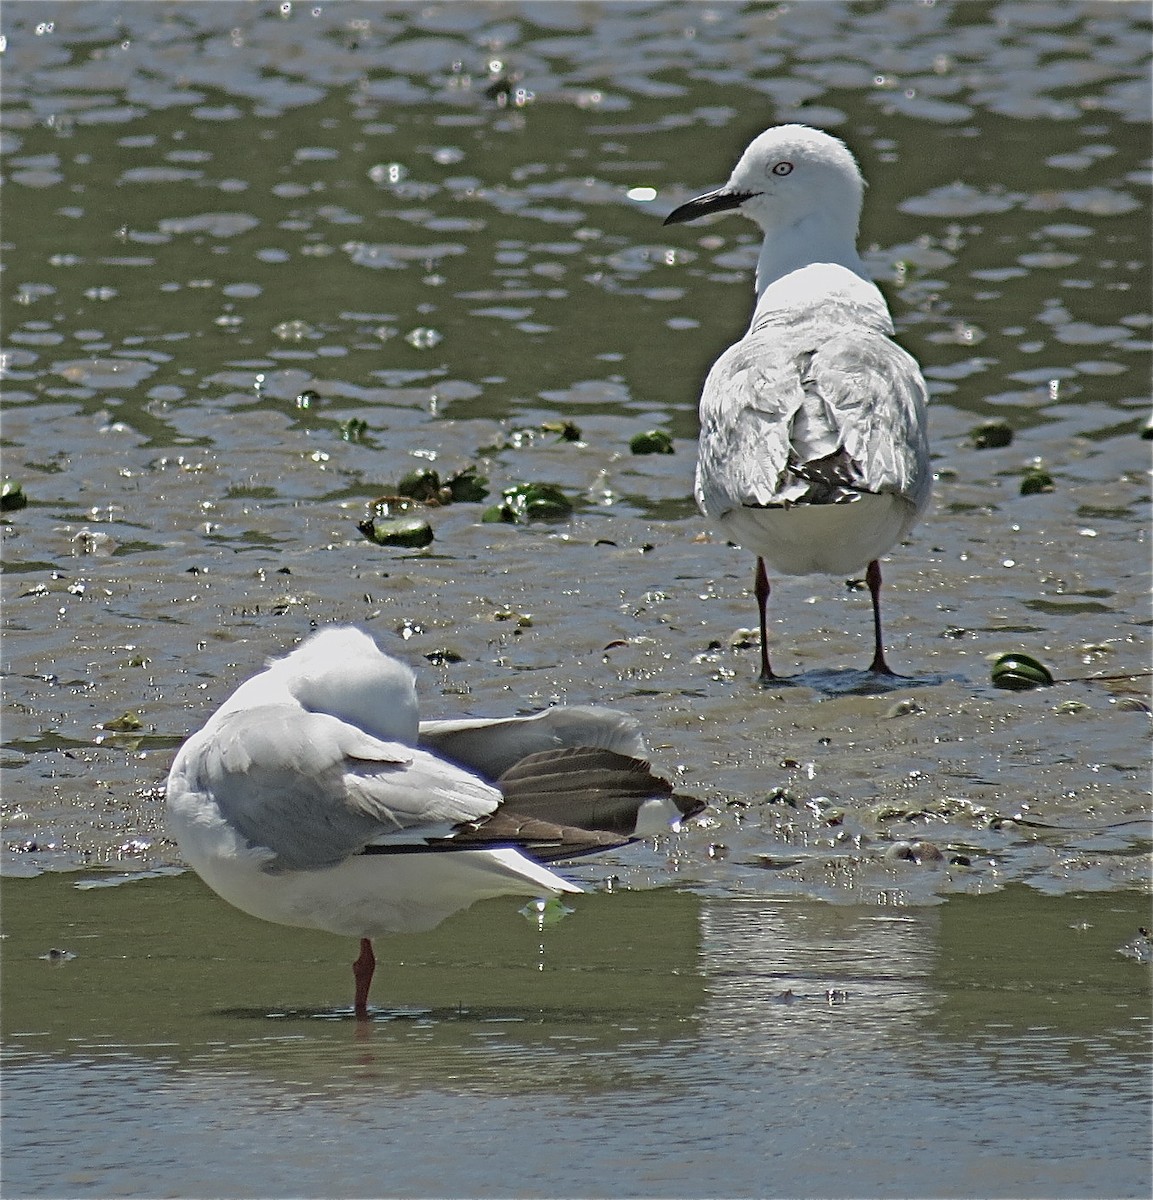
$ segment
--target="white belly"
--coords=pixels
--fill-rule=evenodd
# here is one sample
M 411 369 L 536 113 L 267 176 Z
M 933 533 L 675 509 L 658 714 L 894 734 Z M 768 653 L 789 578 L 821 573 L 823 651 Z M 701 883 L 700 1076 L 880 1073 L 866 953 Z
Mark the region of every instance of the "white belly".
M 503 895 L 539 896 L 584 890 L 513 849 L 478 850 L 384 855 L 355 855 L 332 867 L 269 873 L 263 867 L 273 856 L 268 849 L 250 847 L 221 817 L 215 805 L 200 794 L 184 794 L 169 799 L 168 823 L 184 858 L 209 887 L 230 904 L 252 916 L 278 924 L 317 929 L 357 938 L 429 930 L 451 915 L 480 900 Z
M 362 855 L 329 868 L 273 874 L 238 863 L 217 862 L 198 866 L 196 871 L 219 896 L 239 909 L 266 921 L 356 937 L 379 937 L 387 934 L 425 931 L 480 900 L 505 895 L 540 896 L 581 889 L 512 850 L 480 850 L 430 854 Z
M 901 496 L 865 494 L 848 504 L 798 505 L 786 508 L 735 508 L 716 520 L 715 525 L 724 536 L 764 559 L 770 574 L 787 575 L 829 574 L 847 576 L 859 571 L 893 547 L 916 521 L 915 506 Z

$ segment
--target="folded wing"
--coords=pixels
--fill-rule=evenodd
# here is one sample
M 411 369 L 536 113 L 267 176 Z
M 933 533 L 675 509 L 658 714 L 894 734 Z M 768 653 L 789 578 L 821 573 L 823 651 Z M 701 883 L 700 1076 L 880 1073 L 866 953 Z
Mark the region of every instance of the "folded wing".
M 274 851 L 266 870 L 306 869 L 332 865 L 358 852 L 370 841 L 388 839 L 421 844 L 494 811 L 502 799 L 499 790 L 476 776 L 421 749 L 379 740 L 330 715 L 306 712 L 293 705 L 274 705 L 226 713 L 188 741 L 180 756 L 178 786 L 211 798 L 226 821 L 249 843 Z
M 489 780 L 495 780 L 527 756 L 548 750 L 579 747 L 600 748 L 642 759 L 647 753 L 636 719 L 603 706 L 556 706 L 531 716 L 500 719 L 467 719 L 424 721 L 420 725 L 419 745 L 460 765 L 476 771 Z
M 835 299 L 804 309 L 787 321 L 764 320 L 718 359 L 705 383 L 701 404 L 701 433 L 697 488 L 703 510 L 715 519 L 740 506 L 762 507 L 851 502 L 855 495 L 889 493 L 904 497 L 918 511 L 927 500 L 932 478 L 917 466 L 928 458 L 925 384 L 915 360 L 891 340 L 872 309 Z

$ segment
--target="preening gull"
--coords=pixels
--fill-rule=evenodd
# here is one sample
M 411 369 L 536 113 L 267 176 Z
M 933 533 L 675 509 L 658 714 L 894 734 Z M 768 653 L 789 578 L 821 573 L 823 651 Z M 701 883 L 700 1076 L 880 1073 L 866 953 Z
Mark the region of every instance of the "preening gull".
M 375 960 L 371 939 L 384 934 L 427 930 L 480 899 L 509 894 L 538 897 L 584 890 L 542 864 L 625 844 L 702 810 L 704 803 L 674 794 L 671 785 L 651 772 L 637 720 L 602 706 L 555 707 L 528 717 L 419 721 L 414 674 L 357 627 L 333 626 L 322 630 L 240 686 L 199 731 L 182 744 L 166 783 L 168 823 L 185 859 L 216 894 L 250 915 L 281 924 L 320 929 L 361 939 L 355 970 L 355 1015 L 365 1020 Z
M 773 680 L 767 638 L 768 573 L 849 575 L 863 567 L 873 606 L 875 646 L 870 671 L 891 676 L 884 654 L 880 610 L 880 556 L 907 535 L 928 503 L 932 483 L 927 436 L 927 390 L 917 362 L 891 339 L 894 329 L 885 300 L 870 278 L 855 247 L 865 182 L 852 155 L 839 139 L 804 125 L 785 125 L 766 130 L 752 141 L 724 186 L 680 205 L 665 218 L 666 225 L 735 209 L 756 222 L 765 236 L 756 268 L 756 304 L 748 332 L 718 358 L 706 378 L 700 402 L 701 426 L 695 492 L 701 509 L 723 534 L 757 555 L 754 587 L 760 618 L 762 682 Z

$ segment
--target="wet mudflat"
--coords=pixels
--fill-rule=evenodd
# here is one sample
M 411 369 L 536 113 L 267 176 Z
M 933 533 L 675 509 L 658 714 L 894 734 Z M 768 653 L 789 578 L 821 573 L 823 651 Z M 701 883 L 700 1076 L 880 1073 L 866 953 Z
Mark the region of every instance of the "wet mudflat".
M 890 1009 L 829 1006 L 844 974 L 896 971 L 901 948 L 867 933 L 906 932 L 935 964 L 952 961 L 942 930 L 955 920 L 976 943 L 998 913 L 1054 931 L 1107 924 L 1094 953 L 1147 988 L 1147 969 L 1122 954 L 1149 905 L 1148 8 L 1137 4 L 9 5 L 4 12 L 3 468 L 28 505 L 4 512 L 4 869 L 7 925 L 14 911 L 44 912 L 27 933 L 28 977 L 5 970 L 6 1003 L 46 980 L 83 979 L 38 957 L 85 921 L 103 939 L 97 893 L 140 921 L 165 897 L 172 924 L 186 905 L 224 929 L 235 914 L 166 873 L 114 889 L 74 888 L 177 867 L 157 792 L 178 742 L 242 679 L 317 623 L 356 620 L 394 636 L 417 670 L 427 714 L 527 712 L 556 701 L 619 703 L 643 721 L 658 768 L 706 798 L 708 818 L 678 838 L 585 864 L 575 871 L 593 895 L 554 934 L 594 925 L 606 955 L 629 921 L 624 906 L 685 932 L 684 961 L 661 940 L 657 993 L 690 975 L 662 1087 L 629 1094 L 634 1151 L 584 1124 L 582 1152 L 549 1157 L 533 1112 L 493 1085 L 482 1176 L 461 1139 L 478 1074 L 511 1057 L 566 1098 L 563 1077 L 666 1069 L 644 1050 L 658 1002 L 619 1015 L 598 996 L 606 976 L 569 975 L 562 1058 L 480 1053 L 495 1038 L 489 1017 L 559 1002 L 518 1000 L 536 943 L 518 960 L 511 996 L 454 984 L 474 914 L 449 922 L 445 976 L 395 1001 L 432 1009 L 409 1024 L 380 1021 L 376 1039 L 404 1043 L 402 1076 L 422 1080 L 417 1050 L 429 1038 L 447 1075 L 421 1082 L 393 1127 L 436 1155 L 392 1188 L 347 1174 L 344 1194 L 1145 1194 L 1148 1123 L 1091 1098 L 1081 1115 L 1119 1173 L 1028 1176 L 1061 1156 L 1035 1142 L 999 1176 L 962 1172 L 1022 1110 L 1000 1075 L 950 1110 L 965 1124 L 955 1172 L 933 1185 L 938 1140 L 894 1118 L 871 1175 L 859 1173 L 874 1126 L 860 1125 L 857 1157 L 839 1154 L 833 1111 L 800 1107 L 826 1086 L 824 1101 L 882 1070 L 895 1113 L 925 1099 L 921 1016 L 909 1043 L 874 1045 L 864 1060 L 825 1042 L 831 1020 L 861 1049 Z M 740 219 L 662 230 L 662 215 L 689 196 L 725 179 L 736 153 L 763 126 L 798 119 L 842 135 L 870 180 L 861 240 L 931 390 L 936 491 L 930 514 L 885 564 L 890 660 L 906 676 L 881 689 L 862 671 L 871 654 L 868 596 L 839 580 L 784 580 L 773 592 L 774 659 L 789 685 L 757 687 L 751 557 L 711 536 L 690 499 L 699 381 L 751 308 L 756 229 Z M 169 1175 L 117 1174 L 131 1158 L 125 1141 L 85 1176 L 36 1173 L 36 1139 L 20 1144 L 28 1194 L 203 1194 L 228 1191 L 242 1142 L 303 1158 L 270 1124 L 241 1140 L 218 1176 L 176 1139 L 152 1148 Z M 237 1111 L 282 1113 L 274 1082 L 220 1084 L 238 1062 L 191 1077 L 161 1054 L 136 1055 L 146 1030 L 107 1024 L 109 1062 L 124 1051 L 191 1125 L 190 1113 L 226 1092 Z M 210 964 L 219 991 L 200 1002 L 181 985 L 165 1038 L 234 1049 L 280 1035 L 244 1022 L 244 946 Z M 347 950 L 339 940 L 244 926 L 287 972 L 301 953 L 326 956 L 307 984 L 294 974 L 252 1004 L 323 1012 L 344 1001 Z M 434 539 L 421 548 L 375 545 L 358 529 L 414 470 L 487 479 L 488 495 L 410 509 Z M 315 1095 L 299 1111 L 345 1106 L 337 1146 L 373 1125 L 354 1093 L 333 1094 L 352 1040 L 346 1024 L 294 1018 L 292 1047 L 313 1064 Z M 1025 971 L 1015 1061 L 1045 1063 L 1052 1048 L 1043 1018 L 1083 975 L 1074 946 Z M 1101 1066 L 1139 1108 L 1147 1088 L 1147 1008 L 1112 1016 L 1073 1052 Z M 64 1039 L 20 1041 L 21 1085 L 34 1090 L 40 1122 L 62 1114 L 77 1069 Z M 527 524 L 482 519 L 507 487 L 548 482 L 573 504 L 572 515 Z M 990 656 L 1020 650 L 1050 667 L 1057 684 L 1028 693 L 990 685 Z M 994 1013 L 983 1041 L 951 1039 L 936 1079 L 972 1080 L 995 1053 Z M 747 1084 L 771 1061 L 777 1110 L 724 1094 L 734 1043 L 746 1053 Z M 267 1163 L 236 1184 L 236 1194 L 333 1194 L 325 1179 L 299 1175 L 299 1187 Z M 821 965 L 815 1000 L 772 1002 L 803 987 L 779 978 L 770 943 Z M 148 1018 L 162 985 L 136 951 L 125 957 Z M 646 1134 L 663 1121 L 696 1148 L 697 1172 Z M 1035 1103 L 1059 1104 L 1072 1075 L 1046 1065 Z M 114 1081 L 92 1090 L 97 1125 L 125 1103 Z M 456 1001 L 492 1006 L 466 1034 L 444 1014 Z M 673 454 L 632 454 L 634 435 L 659 430 Z M 179 1030 L 187 1011 L 218 1013 L 213 1032 Z M 481 910 L 498 928 L 520 927 L 514 908 Z M 804 951 L 805 921 L 837 926 Z M 746 1005 L 736 1025 L 701 1015 Z M 974 431 L 1001 421 L 1005 446 Z

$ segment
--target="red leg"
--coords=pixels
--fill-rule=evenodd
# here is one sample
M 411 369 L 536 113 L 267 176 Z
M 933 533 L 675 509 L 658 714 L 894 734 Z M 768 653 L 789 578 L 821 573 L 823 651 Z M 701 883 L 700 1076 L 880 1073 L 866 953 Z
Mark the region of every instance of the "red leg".
M 361 1021 L 368 1020 L 368 997 L 376 963 L 371 940 L 363 937 L 360 942 L 360 955 L 352 966 L 356 985 L 354 1009 L 356 1018 Z
M 875 636 L 875 653 L 869 669 L 874 673 L 891 676 L 895 674 L 887 665 L 884 654 L 880 610 L 881 573 L 878 560 L 872 560 L 867 566 L 866 579 L 872 600 Z
M 757 560 L 754 587 L 754 594 L 758 603 L 761 650 L 761 668 L 760 681 L 766 682 L 775 678 L 770 665 L 768 646 L 767 605 L 771 589 L 763 559 L 758 556 Z

